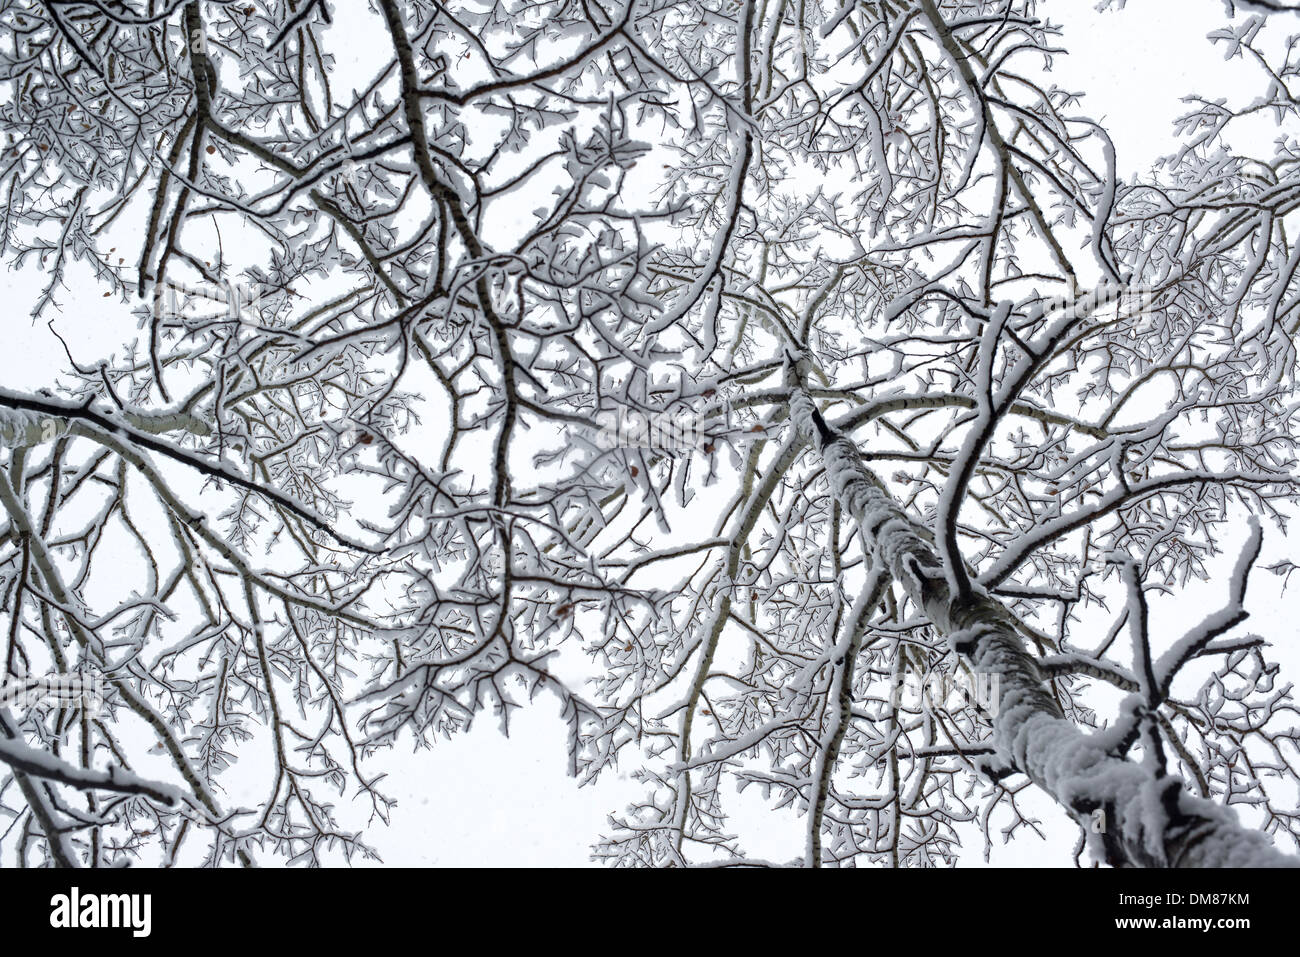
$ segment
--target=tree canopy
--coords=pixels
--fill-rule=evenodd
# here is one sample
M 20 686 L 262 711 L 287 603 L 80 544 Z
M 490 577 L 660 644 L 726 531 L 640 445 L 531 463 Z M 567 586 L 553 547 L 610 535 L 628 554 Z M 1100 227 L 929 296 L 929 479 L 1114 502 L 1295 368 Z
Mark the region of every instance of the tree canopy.
M 554 699 L 568 723 L 570 772 L 587 783 L 617 767 L 636 772 L 645 796 L 591 838 L 596 859 L 619 865 L 761 864 L 728 819 L 736 789 L 761 792 L 778 827 L 802 828 L 800 864 L 951 865 L 972 823 L 992 842 L 1034 830 L 1017 796 L 1040 788 L 1080 825 L 1076 860 L 1129 865 L 1292 863 L 1300 833 L 1296 706 L 1272 636 L 1242 630 L 1261 540 L 1284 535 L 1297 501 L 1298 54 L 1283 4 L 1249 2 L 1212 40 L 1259 69 L 1253 102 L 1194 96 L 1160 166 L 1134 174 L 1081 94 L 1054 86 L 1051 66 L 1070 46 L 1044 0 L 0 0 L 2 258 L 44 276 L 33 314 L 66 349 L 65 374 L 37 393 L 0 389 L 0 577 L 8 699 L 0 713 L 1 853 L 35 864 L 330 862 L 373 853 L 366 836 L 392 806 L 371 760 L 378 749 L 433 743 L 481 716 L 508 724 L 536 697 Z M 1204 611 L 1189 631 L 1164 625 L 1155 596 L 1174 593 Z M 1263 115 L 1278 128 L 1266 150 L 1234 151 L 1231 132 Z M 102 289 L 105 317 L 64 309 L 72 287 Z M 229 780 L 252 775 L 264 797 L 252 806 L 226 801 Z M 105 321 L 122 331 L 107 352 L 76 332 Z

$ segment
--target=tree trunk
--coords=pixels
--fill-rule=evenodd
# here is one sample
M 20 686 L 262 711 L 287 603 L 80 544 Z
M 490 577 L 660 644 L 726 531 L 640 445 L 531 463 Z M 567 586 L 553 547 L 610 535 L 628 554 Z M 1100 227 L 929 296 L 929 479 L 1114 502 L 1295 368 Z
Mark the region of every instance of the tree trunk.
M 1278 851 L 1264 833 L 1242 827 L 1232 810 L 1186 792 L 1180 778 L 1113 754 L 1119 736 L 1107 731 L 1087 735 L 1065 717 L 1020 636 L 1013 612 L 975 585 L 969 595 L 955 595 L 943 565 L 922 527 L 909 518 L 863 461 L 852 440 L 829 429 L 807 393 L 798 386 L 791 391 L 792 421 L 822 453 L 831 489 L 840 506 L 859 523 L 872 554 L 977 675 L 997 676 L 997 704 L 993 719 L 993 746 L 1008 768 L 1025 774 L 1071 814 L 1110 865 L 1136 867 L 1175 867 L 1300 866 L 1300 859 Z

